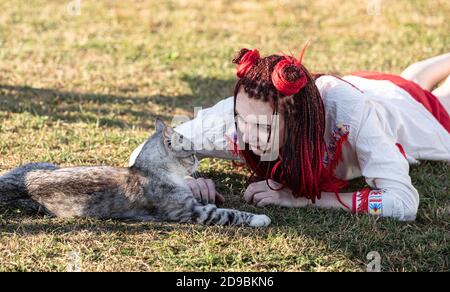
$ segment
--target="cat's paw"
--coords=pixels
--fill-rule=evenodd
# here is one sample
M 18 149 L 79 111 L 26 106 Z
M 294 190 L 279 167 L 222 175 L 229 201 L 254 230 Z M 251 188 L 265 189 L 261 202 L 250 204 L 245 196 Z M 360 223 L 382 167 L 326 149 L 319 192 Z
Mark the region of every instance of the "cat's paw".
M 264 215 L 254 215 L 249 224 L 249 226 L 254 227 L 265 227 L 270 225 L 271 221 L 271 220 L 268 216 Z

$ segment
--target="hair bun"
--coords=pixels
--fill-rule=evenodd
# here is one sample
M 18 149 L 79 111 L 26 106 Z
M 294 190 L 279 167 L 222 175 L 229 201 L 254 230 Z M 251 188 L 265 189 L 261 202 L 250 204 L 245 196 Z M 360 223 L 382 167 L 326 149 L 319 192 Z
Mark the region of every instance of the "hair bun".
M 237 77 L 242 78 L 255 63 L 260 59 L 260 55 L 258 50 L 256 49 L 251 50 L 244 48 L 242 48 L 236 55 L 234 59 L 233 58 L 233 63 L 237 64 Z
M 296 61 L 290 58 L 285 57 L 278 62 L 275 66 L 271 78 L 273 83 L 276 89 L 282 94 L 286 96 L 289 96 L 299 92 L 307 83 L 308 80 L 306 75 L 301 68 L 301 65 L 296 63 Z
M 250 50 L 246 48 L 243 48 L 239 50 L 235 55 L 235 56 L 232 61 L 235 64 L 239 64 L 241 61 L 243 57 L 246 53 L 250 51 Z

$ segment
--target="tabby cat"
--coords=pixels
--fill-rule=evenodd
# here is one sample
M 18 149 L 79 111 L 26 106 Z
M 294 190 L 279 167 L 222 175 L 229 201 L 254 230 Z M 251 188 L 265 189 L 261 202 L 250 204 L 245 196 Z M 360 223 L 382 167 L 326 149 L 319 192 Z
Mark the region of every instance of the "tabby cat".
M 145 143 L 134 164 L 127 168 L 110 167 L 106 166 L 60 168 L 50 163 L 34 163 L 23 165 L 0 176 L 0 204 L 37 210 L 52 216 L 69 218 L 76 217 L 87 217 L 121 219 L 144 221 L 163 221 L 223 225 L 227 224 L 246 225 L 256 227 L 268 226 L 271 222 L 269 217 L 230 209 L 221 209 L 212 204 L 204 205 L 197 201 L 183 178 L 195 172 L 198 162 L 191 143 L 161 121 L 156 120 L 156 131 Z

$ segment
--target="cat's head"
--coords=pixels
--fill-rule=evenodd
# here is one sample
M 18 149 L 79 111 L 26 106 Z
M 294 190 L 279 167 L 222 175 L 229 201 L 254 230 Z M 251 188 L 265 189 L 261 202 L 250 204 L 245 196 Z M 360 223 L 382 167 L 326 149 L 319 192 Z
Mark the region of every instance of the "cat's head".
M 171 127 L 166 125 L 160 119 L 156 119 L 155 124 L 156 132 L 148 138 L 136 158 L 132 167 L 139 170 L 146 172 L 150 170 L 157 171 L 167 171 L 182 176 L 190 175 L 196 171 L 199 163 L 195 155 L 193 143 L 178 133 Z

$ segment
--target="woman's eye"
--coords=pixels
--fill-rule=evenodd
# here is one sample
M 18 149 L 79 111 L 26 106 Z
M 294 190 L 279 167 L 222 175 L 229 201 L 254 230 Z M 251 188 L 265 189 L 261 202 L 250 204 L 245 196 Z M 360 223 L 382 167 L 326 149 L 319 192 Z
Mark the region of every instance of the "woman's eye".
M 258 127 L 260 130 L 265 132 L 268 133 L 271 131 L 271 126 L 269 125 L 258 125 Z

